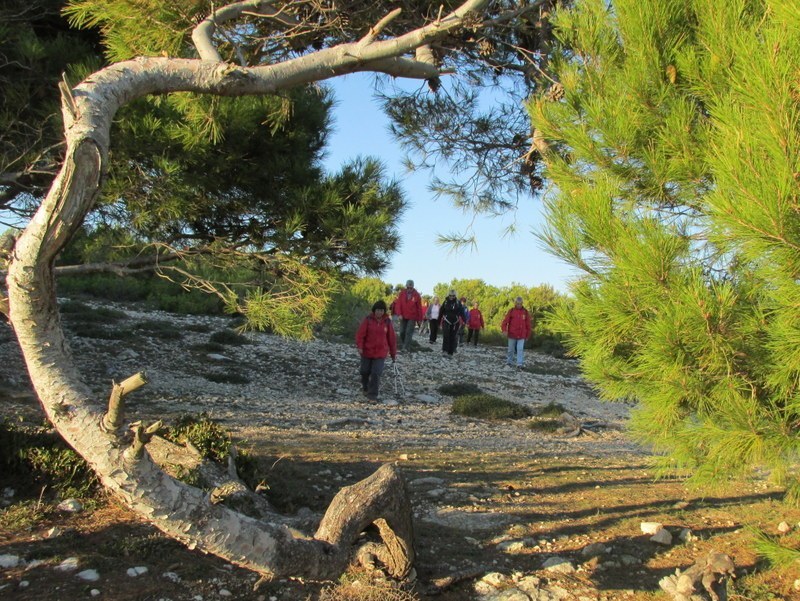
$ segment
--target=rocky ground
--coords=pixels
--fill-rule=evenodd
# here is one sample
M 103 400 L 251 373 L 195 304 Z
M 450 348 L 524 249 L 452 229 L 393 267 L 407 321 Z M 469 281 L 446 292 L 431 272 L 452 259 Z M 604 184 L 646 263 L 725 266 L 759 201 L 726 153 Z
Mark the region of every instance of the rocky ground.
M 104 319 L 99 304 L 92 319 L 84 309 L 63 312 L 76 362 L 101 400 L 107 397 L 112 383 L 144 370 L 149 384 L 129 397 L 130 419 L 153 419 L 205 412 L 231 430 L 241 446 L 271 464 L 269 478 L 271 501 L 288 511 L 322 511 L 336 490 L 369 474 L 383 461 L 398 461 L 405 467 L 415 509 L 419 556 L 415 594 L 425 598 L 498 600 L 613 599 L 648 599 L 658 588 L 658 580 L 714 548 L 728 551 L 740 544 L 745 520 L 730 508 L 742 505 L 773 527 L 785 517 L 774 505 L 775 492 L 763 484 L 714 497 L 713 502 L 686 490 L 678 480 L 655 481 L 647 465 L 648 453 L 629 439 L 624 430 L 630 406 L 601 402 L 579 375 L 574 362 L 527 351 L 525 370 L 505 367 L 503 348 L 463 347 L 451 358 L 419 336 L 416 352 L 398 356 L 398 376 L 388 364 L 379 405 L 365 404 L 359 388 L 357 353 L 351 341 L 293 341 L 254 332 L 236 342 L 229 318 L 180 316 L 119 306 Z M 251 574 L 220 564 L 217 586 L 200 575 L 165 576 L 182 570 L 151 566 L 152 596 L 108 596 L 115 585 L 103 575 L 83 592 L 108 598 L 211 599 L 223 597 L 285 601 L 321 596 L 323 588 L 295 582 L 269 583 L 254 592 Z M 471 382 L 487 393 L 537 409 L 555 402 L 570 414 L 572 427 L 548 435 L 528 427 L 526 420 L 485 421 L 452 415 L 452 398 L 439 392 L 440 385 Z M 6 396 L 6 414 L 30 409 L 27 378 L 10 331 L 4 326 L 0 334 L 0 384 Z M 22 598 L 56 599 L 68 596 L 24 596 L 35 587 L 18 588 L 29 558 L 0 538 L 0 554 L 20 558 L 2 585 Z M 639 528 L 642 522 L 663 522 L 671 540 L 654 541 Z M 739 549 L 737 565 L 756 566 L 753 554 Z M 788 575 L 775 586 L 792 591 Z M 174 551 L 178 564 L 187 561 L 182 550 Z M 124 567 L 138 568 L 132 556 Z

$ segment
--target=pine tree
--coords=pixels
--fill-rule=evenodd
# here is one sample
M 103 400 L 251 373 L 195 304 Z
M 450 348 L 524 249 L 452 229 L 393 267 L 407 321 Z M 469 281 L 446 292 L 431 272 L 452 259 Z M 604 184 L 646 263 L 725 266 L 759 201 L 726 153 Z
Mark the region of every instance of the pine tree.
M 794 0 L 712 2 L 708 0 L 582 0 L 556 17 L 556 35 L 566 52 L 551 63 L 558 93 L 543 94 L 529 105 L 533 123 L 547 140 L 544 157 L 553 187 L 546 200 L 548 226 L 542 236 L 552 253 L 581 270 L 571 289 L 577 302 L 561 310 L 552 326 L 563 332 L 586 373 L 605 399 L 636 401 L 632 431 L 664 457 L 665 466 L 689 468 L 699 482 L 721 481 L 765 468 L 797 500 L 796 461 L 800 447 L 797 428 L 800 423 L 800 112 L 800 8 Z

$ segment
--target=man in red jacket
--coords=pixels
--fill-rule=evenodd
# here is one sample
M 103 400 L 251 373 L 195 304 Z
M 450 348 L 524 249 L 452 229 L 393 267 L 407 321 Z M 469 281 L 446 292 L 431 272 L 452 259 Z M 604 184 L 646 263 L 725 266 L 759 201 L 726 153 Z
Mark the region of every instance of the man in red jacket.
M 394 303 L 394 314 L 400 317 L 400 337 L 403 351 L 410 351 L 414 331 L 417 322 L 424 319 L 424 312 L 422 308 L 422 302 L 421 295 L 415 290 L 413 280 L 406 281 L 406 288 L 400 292 Z
M 362 390 L 370 403 L 377 403 L 380 384 L 380 378 L 384 369 L 386 356 L 390 355 L 394 363 L 397 356 L 396 337 L 391 319 L 386 313 L 386 303 L 380 299 L 373 305 L 371 314 L 364 318 L 357 331 L 355 340 L 361 358 L 360 370 Z
M 501 330 L 508 335 L 507 365 L 513 366 L 514 355 L 516 354 L 516 363 L 518 368 L 522 368 L 524 359 L 524 343 L 531 333 L 531 322 L 529 312 L 523 306 L 523 299 L 518 296 L 515 300 L 515 306 L 509 310 L 502 322 Z

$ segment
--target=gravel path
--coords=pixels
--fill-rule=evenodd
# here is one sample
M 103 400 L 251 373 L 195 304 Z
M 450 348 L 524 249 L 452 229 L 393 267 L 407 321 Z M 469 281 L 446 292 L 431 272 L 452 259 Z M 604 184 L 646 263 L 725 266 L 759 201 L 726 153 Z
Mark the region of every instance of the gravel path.
M 100 399 L 107 398 L 112 379 L 119 381 L 137 371 L 146 371 L 149 385 L 129 397 L 129 410 L 139 418 L 205 412 L 235 431 L 280 432 L 282 439 L 321 433 L 363 437 L 375 444 L 403 449 L 421 448 L 507 452 L 534 452 L 545 455 L 575 454 L 601 456 L 643 452 L 622 432 L 630 409 L 627 404 L 601 402 L 577 372 L 575 363 L 526 350 L 526 370 L 505 367 L 505 349 L 490 347 L 463 347 L 451 358 L 440 352 L 440 344 L 429 345 L 425 337 L 416 336 L 423 350 L 398 357 L 397 363 L 406 394 L 397 391 L 389 362 L 382 384 L 381 405 L 366 405 L 360 393 L 357 350 L 352 342 L 296 341 L 260 333 L 247 333 L 248 344 L 232 345 L 210 352 L 199 345 L 207 344 L 212 333 L 231 329 L 230 317 L 186 316 L 125 308 L 126 318 L 88 330 L 80 321 L 66 313 L 64 318 L 76 361 Z M 492 422 L 451 415 L 451 398 L 437 392 L 440 385 L 458 383 L 474 383 L 483 391 L 536 409 L 555 402 L 579 420 L 602 426 L 581 436 L 545 435 L 525 427 L 524 420 Z M 0 386 L 17 391 L 30 387 L 11 331 L 6 325 L 0 334 Z M 121 330 L 129 333 L 122 340 L 112 338 Z

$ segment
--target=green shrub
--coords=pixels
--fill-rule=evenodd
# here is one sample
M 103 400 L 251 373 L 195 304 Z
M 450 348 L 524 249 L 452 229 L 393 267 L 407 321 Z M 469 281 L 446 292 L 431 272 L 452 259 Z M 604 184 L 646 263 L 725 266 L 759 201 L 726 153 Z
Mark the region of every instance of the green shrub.
M 221 344 L 214 342 L 208 342 L 204 343 L 200 343 L 192 345 L 189 348 L 194 351 L 198 352 L 207 353 L 219 353 L 225 350 L 225 346 Z
M 250 343 L 249 339 L 245 336 L 231 330 L 222 330 L 213 333 L 209 338 L 210 342 L 225 345 L 231 345 L 236 346 L 248 344 Z
M 70 329 L 74 334 L 81 337 L 105 340 L 129 340 L 133 337 L 133 333 L 130 329 L 118 328 L 107 328 L 98 323 L 80 323 L 73 325 Z
M 564 426 L 563 422 L 557 419 L 551 418 L 537 418 L 539 417 L 529 420 L 527 425 L 529 429 L 536 431 L 551 433 L 555 432 Z
M 530 416 L 530 410 L 526 407 L 516 403 L 495 397 L 488 394 L 487 393 L 462 395 L 454 399 L 451 410 L 453 414 L 462 416 L 489 419 L 518 419 Z
M 482 393 L 482 390 L 476 385 L 472 383 L 465 383 L 457 382 L 459 383 L 443 384 L 437 389 L 440 394 L 456 397 L 464 395 L 473 395 Z
M 559 417 L 566 411 L 564 407 L 557 403 L 551 402 L 535 410 L 534 414 L 538 417 Z
M 66 296 L 84 295 L 119 302 L 136 302 L 145 300 L 150 292 L 149 282 L 153 276 L 139 276 L 121 277 L 109 274 L 93 274 L 89 275 L 72 275 L 59 277 L 58 282 L 59 293 Z
M 85 461 L 48 427 L 26 425 L 5 421 L 0 424 L 0 464 L 5 477 L 17 476 L 24 481 L 39 487 L 45 486 L 58 492 L 61 498 L 78 497 L 89 497 L 96 491 L 98 482 L 94 473 Z
M 179 327 L 172 322 L 160 320 L 148 320 L 139 323 L 135 326 L 135 330 L 140 331 L 151 337 L 166 340 L 177 340 L 183 338 L 183 333 Z
M 103 307 L 93 307 L 85 303 L 77 301 L 66 301 L 60 307 L 60 311 L 67 319 L 78 321 L 82 323 L 115 323 L 128 318 L 125 312 L 111 308 Z
M 47 506 L 39 500 L 28 499 L 11 505 L 0 513 L 0 527 L 18 531 L 28 529 L 41 523 L 47 516 Z
M 220 462 L 225 461 L 229 453 L 231 445 L 230 435 L 225 429 L 215 422 L 206 413 L 202 413 L 198 416 L 190 415 L 182 415 L 176 420 L 175 424 L 168 428 L 164 434 L 165 438 L 180 445 L 188 442 L 200 451 L 202 457 Z

